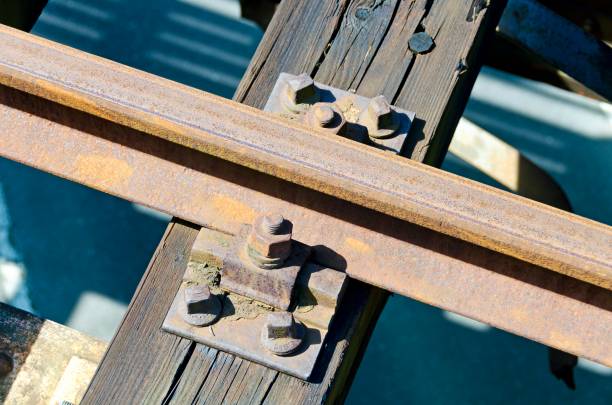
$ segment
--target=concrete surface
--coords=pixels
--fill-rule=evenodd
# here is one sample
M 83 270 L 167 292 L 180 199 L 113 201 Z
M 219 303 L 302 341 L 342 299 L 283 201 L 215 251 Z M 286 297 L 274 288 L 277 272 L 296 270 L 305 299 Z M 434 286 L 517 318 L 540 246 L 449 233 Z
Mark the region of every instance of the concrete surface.
M 0 299 L 106 340 L 110 339 L 166 226 L 167 217 L 6 160 L 0 160 Z M 577 392 L 571 392 L 548 373 L 545 347 L 402 297 L 392 297 L 376 329 L 348 399 L 348 403 L 455 403 L 459 404 L 498 403 L 612 403 L 612 370 L 581 361 L 577 373 Z M 33 31 L 38 35 L 230 98 L 262 34 L 255 26 L 238 19 L 237 0 L 131 0 L 51 0 Z M 523 151 L 553 175 L 566 191 L 577 213 L 612 225 L 612 108 L 547 86 L 488 69 L 481 72 L 465 116 Z M 485 182 L 491 181 L 449 155 L 443 168 Z

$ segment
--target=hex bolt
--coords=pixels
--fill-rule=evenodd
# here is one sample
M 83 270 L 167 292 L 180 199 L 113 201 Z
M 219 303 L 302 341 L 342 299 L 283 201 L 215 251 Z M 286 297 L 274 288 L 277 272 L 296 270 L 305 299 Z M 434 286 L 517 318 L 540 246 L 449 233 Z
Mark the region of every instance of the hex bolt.
M 6 377 L 7 376 L 12 372 L 14 365 L 14 364 L 13 360 L 11 356 L 5 352 L 0 352 L 0 378 Z
M 304 122 L 308 125 L 313 127 L 320 128 L 332 133 L 337 134 L 345 132 L 346 126 L 346 119 L 336 104 L 319 102 L 313 105 L 304 116 Z
M 371 101 L 366 109 L 359 116 L 358 122 L 363 125 L 368 129 L 368 135 L 373 138 L 387 138 L 396 135 L 396 132 L 400 126 L 400 120 L 398 115 L 390 106 L 385 96 L 380 95 L 370 100 Z
M 318 124 L 322 127 L 326 127 L 328 125 L 333 121 L 335 114 L 333 109 L 328 105 L 314 105 L 313 110 L 314 118 L 316 119 Z
M 269 233 L 269 234 L 273 235 L 277 234 L 280 230 L 284 222 L 284 219 L 282 215 L 276 213 L 270 214 L 263 216 L 261 223 L 261 227 L 264 231 Z
M 283 218 L 281 214 L 273 213 L 260 216 L 256 219 L 247 238 L 246 248 L 249 256 L 254 264 L 259 267 L 265 269 L 271 269 L 281 267 L 291 253 L 292 242 L 291 238 L 292 234 L 291 224 Z
M 295 321 L 293 315 L 289 312 L 282 311 L 269 313 L 261 333 L 261 342 L 264 347 L 275 355 L 282 356 L 290 355 L 296 351 L 302 343 L 305 335 L 305 327 L 300 323 Z
M 284 93 L 284 104 L 287 109 L 292 112 L 301 112 L 306 110 L 309 104 L 313 104 L 319 101 L 319 92 L 312 78 L 305 73 L 300 75 L 287 81 Z
M 184 289 L 184 306 L 181 311 L 184 320 L 191 325 L 200 327 L 209 325 L 215 322 L 221 314 L 222 306 L 221 302 L 218 297 L 211 293 L 208 285 L 191 285 Z

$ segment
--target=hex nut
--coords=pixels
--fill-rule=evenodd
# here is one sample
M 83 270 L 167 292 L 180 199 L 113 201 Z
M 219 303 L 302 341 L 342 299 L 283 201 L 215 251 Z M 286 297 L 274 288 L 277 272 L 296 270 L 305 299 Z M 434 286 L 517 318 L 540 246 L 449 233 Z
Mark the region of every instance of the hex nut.
M 190 285 L 185 288 L 184 293 L 184 306 L 181 312 L 184 320 L 191 325 L 200 327 L 209 325 L 215 322 L 220 316 L 222 309 L 222 303 L 218 297 L 211 293 L 208 285 Z
M 277 234 L 281 229 L 284 224 L 284 220 L 283 216 L 277 213 L 272 213 L 263 216 L 261 220 L 260 226 L 262 230 L 270 234 Z
M 346 129 L 347 123 L 343 114 L 339 107 L 332 103 L 326 103 L 320 102 L 313 105 L 304 116 L 303 120 L 305 124 L 316 128 L 320 128 L 335 134 L 344 133 Z
M 283 94 L 283 103 L 286 109 L 292 112 L 296 113 L 305 111 L 311 103 L 313 104 L 319 101 L 319 91 L 311 77 L 305 73 L 300 75 L 287 81 Z
M 309 110 L 313 112 L 312 117 L 319 126 L 323 127 L 327 127 L 331 124 L 334 119 L 335 113 L 331 106 L 327 105 L 323 103 L 317 103 Z
M 358 122 L 367 128 L 369 136 L 373 138 L 386 138 L 393 137 L 396 133 L 400 126 L 400 119 L 398 114 L 389 104 L 385 96 L 380 95 L 370 100 L 367 108 L 363 110 L 359 117 Z
M 305 327 L 299 322 L 295 321 L 293 315 L 289 312 L 282 311 L 269 313 L 261 333 L 261 342 L 264 347 L 272 353 L 280 356 L 284 356 L 292 354 L 299 348 L 303 341 L 305 333 Z
M 292 240 L 291 242 L 292 233 L 291 224 L 280 216 L 280 222 L 278 217 L 272 218 L 273 214 L 270 214 L 258 217 L 255 221 L 247 238 L 247 250 L 250 257 L 257 266 L 263 268 L 272 268 L 280 266 L 289 256 L 291 252 Z

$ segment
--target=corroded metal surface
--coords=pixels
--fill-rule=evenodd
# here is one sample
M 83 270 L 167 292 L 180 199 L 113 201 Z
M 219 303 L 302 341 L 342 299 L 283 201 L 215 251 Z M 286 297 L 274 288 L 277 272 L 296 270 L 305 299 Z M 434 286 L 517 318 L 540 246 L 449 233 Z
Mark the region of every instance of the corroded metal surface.
M 293 184 L 162 139 L 3 86 L 0 90 L 0 152 L 4 156 L 79 182 L 89 186 L 175 215 L 190 221 L 235 234 L 244 223 L 251 223 L 259 213 L 281 212 L 294 223 L 294 238 L 313 247 L 314 256 L 318 263 L 347 272 L 350 276 L 433 305 L 450 310 L 557 348 L 612 366 L 612 325 L 612 292 L 544 269 L 298 185 Z M 378 171 L 387 188 L 397 186 L 397 192 L 435 204 L 423 211 L 432 217 L 439 217 L 438 227 L 450 227 L 449 210 L 466 199 L 474 204 L 465 222 L 482 212 L 483 220 L 494 215 L 494 221 L 480 223 L 490 234 L 491 241 L 498 237 L 505 217 L 523 221 L 526 227 L 524 249 L 543 249 L 530 238 L 535 231 L 544 245 L 568 249 L 550 267 L 561 261 L 579 262 L 586 255 L 609 265 L 609 228 L 567 215 L 531 202 L 515 198 L 507 205 L 508 198 L 481 186 L 444 174 L 396 160 L 387 154 L 364 150 L 353 144 L 287 124 L 243 107 L 236 107 L 239 113 L 246 111 L 258 121 L 253 123 L 253 133 L 268 143 L 270 134 L 312 144 L 308 139 L 315 139 L 318 149 L 330 142 L 346 151 L 348 162 L 318 158 L 323 165 L 337 164 L 350 168 L 338 178 L 338 187 L 349 186 L 356 171 L 371 172 L 374 164 L 388 161 L 401 172 L 390 177 Z M 228 103 L 210 96 L 94 58 L 104 78 L 118 68 L 135 86 L 143 80 L 150 85 L 142 88 L 142 93 L 159 94 L 149 101 L 175 103 L 176 111 L 189 107 L 191 120 L 211 119 L 210 128 L 236 124 L 238 129 L 228 134 L 238 136 L 241 123 L 212 114 L 206 106 Z M 491 201 L 485 204 L 469 192 L 459 195 L 459 189 L 444 186 L 447 179 L 484 193 L 492 193 Z M 150 120 L 135 121 L 151 126 L 156 123 L 180 132 L 191 127 L 150 115 Z M 384 193 L 376 194 L 383 209 L 392 206 Z M 593 281 L 608 286 L 606 273 L 589 272 L 599 276 Z M 91 57 L 57 47 L 88 61 Z M 464 232 L 461 222 L 450 229 L 454 232 Z M 592 260 L 585 259 L 583 269 L 591 270 Z M 159 111 L 160 106 L 147 104 L 141 106 Z M 512 215 L 517 205 L 527 210 Z M 416 189 L 401 190 L 408 182 Z M 277 174 L 273 165 L 262 168 Z M 262 149 L 262 159 L 273 153 Z M 241 148 L 252 150 L 252 143 L 246 143 Z M 572 242 L 563 248 L 566 237 Z M 185 98 L 176 100 L 177 92 Z
M 352 277 L 442 308 L 474 318 L 508 331 L 612 366 L 612 292 L 399 220 L 284 182 L 279 183 L 272 178 L 142 134 L 138 132 L 10 89 L 2 88 L 0 92 L 0 151 L 9 155 L 27 157 L 27 164 L 60 174 L 110 193 L 158 208 L 169 207 L 185 219 L 196 222 L 203 219 L 213 227 L 236 234 L 244 223 L 251 223 L 259 213 L 282 211 L 294 224 L 293 238 L 312 246 L 316 260 L 330 267 L 343 270 Z M 127 140 L 141 140 L 138 149 L 127 146 Z M 73 145 L 72 154 L 63 153 L 66 144 Z M 142 187 L 128 187 L 127 180 Z M 195 247 L 203 244 L 196 240 Z
M 283 310 L 288 310 L 291 304 L 295 283 L 300 270 L 310 255 L 310 247 L 292 240 L 292 247 L 290 255 L 280 267 L 271 269 L 264 269 L 253 265 L 246 251 L 246 236 L 250 230 L 246 225 L 237 236 L 233 238 L 229 248 L 223 259 L 223 268 L 221 272 L 221 288 L 249 297 Z
M 0 31 L 0 83 L 10 86 L 95 115 L 206 154 L 199 154 L 199 159 L 210 159 L 214 156 L 371 209 L 405 221 L 411 222 L 603 287 L 612 288 L 612 232 L 610 227 L 404 159 L 320 131 L 289 123 L 251 108 L 3 27 Z M 133 157 L 98 153 L 89 156 L 79 153 L 77 143 L 67 142 L 60 146 L 71 167 L 61 170 L 52 166 L 45 168 L 68 177 L 89 177 L 87 183 L 101 189 L 120 183 L 124 197 L 134 193 L 152 193 L 156 189 L 134 190 L 144 185 L 133 180 L 135 171 L 129 162 Z M 164 209 L 181 208 L 173 213 L 201 224 L 215 226 L 205 216 L 195 215 L 193 199 L 207 199 L 202 190 L 193 190 Z M 38 168 L 54 158 L 47 155 L 36 156 L 37 146 L 19 154 L 2 150 L 4 155 L 17 160 L 39 159 Z M 21 134 L 2 143 L 24 142 Z M 146 183 L 158 183 L 153 175 Z M 147 142 L 142 135 L 136 144 Z M 189 217 L 180 214 L 189 210 Z M 115 177 L 101 176 L 105 172 Z
M 396 122 L 395 128 L 384 136 L 371 136 L 368 127 L 367 112 L 372 99 L 355 94 L 351 92 L 329 86 L 322 83 L 313 82 L 320 96 L 315 100 L 337 109 L 345 124 L 337 124 L 331 132 L 362 143 L 387 151 L 406 156 L 407 150 L 402 150 L 416 113 L 395 107 L 391 112 Z M 290 121 L 302 122 L 311 127 L 317 127 L 311 122 L 312 109 L 308 103 L 303 103 L 302 109 L 297 112 L 287 107 L 284 98 L 286 88 L 290 82 L 300 76 L 296 76 L 286 73 L 281 73 L 277 80 L 265 106 L 264 111 L 277 114 Z
M 163 330 L 222 350 L 295 376 L 304 379 L 308 379 L 316 366 L 317 360 L 337 307 L 342 297 L 347 278 L 345 274 L 313 263 L 305 263 L 296 282 L 296 293 L 290 309 L 303 335 L 299 340 L 288 341 L 296 351 L 290 354 L 279 356 L 272 353 L 269 348 L 283 352 L 280 348 L 273 345 L 262 344 L 262 335 L 267 328 L 268 315 L 277 311 L 271 307 L 243 296 L 222 291 L 224 284 L 215 277 L 209 276 L 220 269 L 222 282 L 225 268 L 217 269 L 217 264 L 222 263 L 232 249 L 232 242 L 236 237 L 204 228 L 199 233 L 198 242 L 193 251 L 180 288 L 163 323 Z M 194 285 L 207 285 L 223 303 L 222 313 L 217 322 L 205 327 L 193 326 L 183 320 L 184 309 L 182 298 L 186 289 Z M 279 269 L 261 270 L 273 273 Z

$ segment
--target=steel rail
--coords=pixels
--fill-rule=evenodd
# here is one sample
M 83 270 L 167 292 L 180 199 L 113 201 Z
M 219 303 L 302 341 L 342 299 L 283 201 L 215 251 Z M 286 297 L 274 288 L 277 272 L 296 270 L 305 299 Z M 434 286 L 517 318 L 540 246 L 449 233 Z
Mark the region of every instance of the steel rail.
M 446 309 L 562 350 L 612 366 L 612 291 L 595 286 L 367 209 L 198 152 L 76 110 L 0 85 L 0 155 L 72 180 L 110 194 L 168 212 L 188 220 L 230 233 L 236 233 L 242 224 L 251 222 L 258 213 L 273 211 L 281 212 L 292 221 L 295 238 L 314 247 L 315 259 L 325 265 L 345 271 L 352 277 L 441 308 Z
M 318 191 L 449 235 L 606 288 L 612 288 L 612 228 L 448 173 L 359 144 L 288 122 L 255 109 L 150 75 L 5 27 L 0 29 L 0 83 L 150 134 L 187 147 Z
M 509 331 L 605 364 L 612 364 L 609 351 L 612 335 L 611 292 L 398 220 L 195 151 L 7 87 L 0 89 L 0 151 L 5 156 L 76 181 L 106 192 L 165 211 L 191 221 L 229 232 L 236 232 L 241 223 L 250 222 L 258 212 L 280 211 L 293 221 L 296 239 L 315 246 L 316 258 L 329 266 L 345 270 L 352 277 L 488 323 Z

